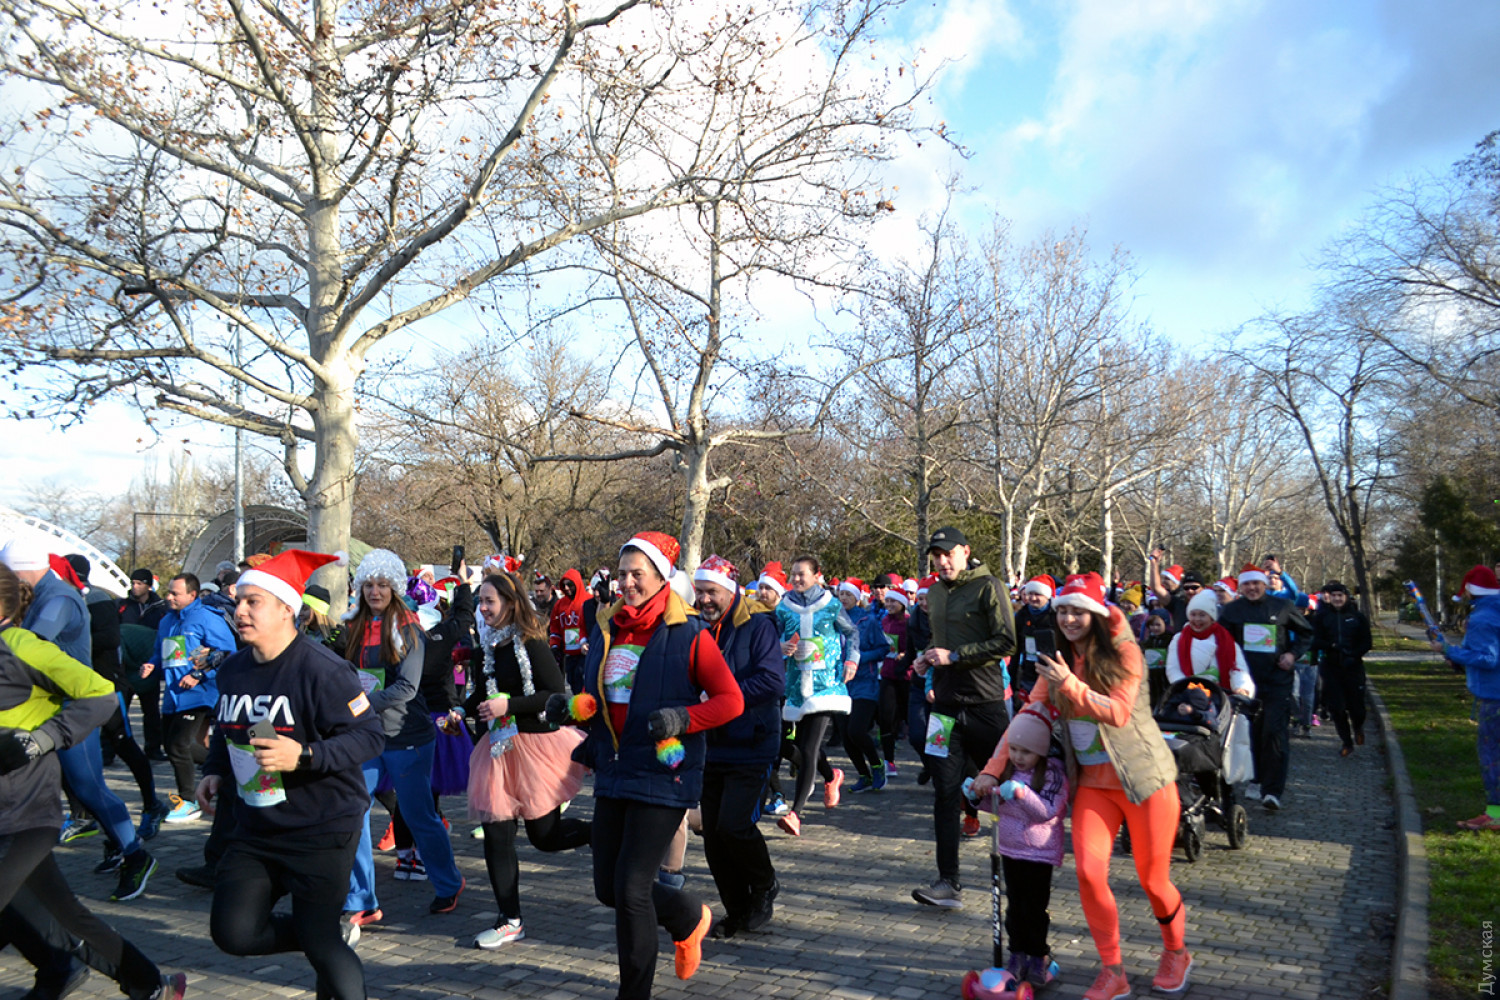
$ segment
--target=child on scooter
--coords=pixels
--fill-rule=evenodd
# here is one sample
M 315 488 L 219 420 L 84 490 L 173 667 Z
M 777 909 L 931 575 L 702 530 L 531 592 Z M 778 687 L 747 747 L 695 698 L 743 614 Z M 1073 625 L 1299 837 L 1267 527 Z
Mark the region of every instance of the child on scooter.
M 1005 927 L 1011 954 L 1004 971 L 1012 982 L 1006 984 L 995 968 L 980 974 L 975 997 L 1012 995 L 1020 984 L 1028 981 L 1037 988 L 1051 981 L 1059 971 L 1050 956 L 1048 908 L 1053 870 L 1063 863 L 1063 819 L 1069 798 L 1063 760 L 1048 755 L 1052 744 L 1052 722 L 1045 704 L 1031 704 L 1022 709 L 1010 724 L 1004 740 L 973 783 L 971 797 L 996 813 L 993 850 L 1000 856 L 1006 897 Z

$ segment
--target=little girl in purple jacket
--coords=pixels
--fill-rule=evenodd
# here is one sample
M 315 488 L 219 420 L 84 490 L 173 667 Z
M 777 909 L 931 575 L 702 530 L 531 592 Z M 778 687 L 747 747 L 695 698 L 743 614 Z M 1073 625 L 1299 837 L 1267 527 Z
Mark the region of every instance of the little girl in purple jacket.
M 1069 799 L 1064 761 L 1049 755 L 1052 727 L 1044 706 L 1027 705 L 1008 726 L 1009 760 L 998 774 L 990 772 L 994 759 L 974 781 L 971 796 L 995 812 L 994 850 L 1001 858 L 1006 898 L 1005 927 L 1011 953 L 1006 969 L 1015 980 L 1028 980 L 1038 987 L 1054 978 L 1058 969 L 1050 958 L 1048 909 L 1053 871 L 1064 862 L 1064 817 Z

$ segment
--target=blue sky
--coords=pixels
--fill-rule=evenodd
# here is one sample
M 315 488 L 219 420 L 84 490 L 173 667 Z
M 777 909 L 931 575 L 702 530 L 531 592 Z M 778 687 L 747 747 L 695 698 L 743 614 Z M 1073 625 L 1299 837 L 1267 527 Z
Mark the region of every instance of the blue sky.
M 933 142 L 891 164 L 890 179 L 901 187 L 898 218 L 885 223 L 894 237 L 943 200 L 943 181 L 957 164 L 969 189 L 961 213 L 977 231 L 994 212 L 1012 220 L 1018 238 L 1084 225 L 1097 253 L 1118 245 L 1131 252 L 1139 269 L 1135 313 L 1185 346 L 1199 346 L 1269 309 L 1306 307 L 1318 278 L 1309 266 L 1324 244 L 1352 225 L 1383 187 L 1412 175 L 1444 172 L 1500 121 L 1500 3 L 1483 0 L 1423 2 L 1240 0 L 1088 0 L 1076 1 L 926 0 L 906 9 L 892 45 L 923 47 L 923 66 L 947 60 L 931 102 L 931 115 L 948 123 L 972 155 L 961 163 Z M 126 416 L 113 413 L 65 435 L 34 426 L 11 438 L 8 482 L 0 486 L 0 503 L 17 503 L 26 479 L 49 477 L 112 493 L 140 471 L 144 463 Z M 192 437 L 203 451 L 222 447 L 217 433 L 186 425 L 166 441 Z

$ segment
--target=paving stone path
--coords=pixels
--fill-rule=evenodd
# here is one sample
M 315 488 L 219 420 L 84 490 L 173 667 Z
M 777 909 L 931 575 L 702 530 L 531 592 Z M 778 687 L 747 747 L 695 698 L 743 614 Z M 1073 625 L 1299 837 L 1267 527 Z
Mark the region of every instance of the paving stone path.
M 1292 779 L 1282 812 L 1270 815 L 1252 802 L 1248 847 L 1231 852 L 1222 831 L 1210 826 L 1204 856 L 1192 865 L 1176 854 L 1172 874 L 1187 900 L 1189 942 L 1197 960 L 1187 997 L 1203 1000 L 1379 996 L 1388 976 L 1399 867 L 1386 759 L 1372 719 L 1369 744 L 1345 760 L 1329 725 L 1292 740 Z M 848 796 L 837 810 L 809 807 L 800 840 L 764 823 L 784 889 L 770 933 L 706 943 L 702 970 L 686 984 L 675 979 L 665 935 L 655 991 L 661 999 L 771 996 L 793 1000 L 957 997 L 964 971 L 989 964 L 988 834 L 963 844 L 965 908 L 942 912 L 914 904 L 909 890 L 934 878 L 929 788 L 918 787 L 907 747 L 899 775 L 883 792 Z M 371 997 L 571 1000 L 614 997 L 613 915 L 592 899 L 588 850 L 558 857 L 521 848 L 526 940 L 494 953 L 472 949 L 472 937 L 496 915 L 479 848 L 466 823 L 455 822 L 453 838 L 469 886 L 453 915 L 429 916 L 430 887 L 391 879 L 392 855 L 376 860 L 386 925 L 367 933 L 359 945 Z M 207 936 L 209 893 L 180 884 L 171 872 L 198 862 L 207 823 L 165 827 L 151 847 L 162 863 L 145 896 L 125 905 L 106 901 L 115 878 L 91 874 L 102 848 L 95 837 L 57 849 L 74 890 L 164 968 L 188 972 L 191 998 L 311 997 L 311 968 L 297 955 L 239 959 L 219 954 Z M 1054 880 L 1051 939 L 1064 974 L 1041 997 L 1080 997 L 1099 968 L 1080 910 L 1070 855 Z M 1147 997 L 1161 940 L 1128 858 L 1115 858 L 1111 875 L 1121 912 L 1127 971 L 1139 997 Z M 13 950 L 0 953 L 0 1000 L 18 998 L 31 984 L 31 971 Z M 697 842 L 689 850 L 688 884 L 713 906 L 718 903 Z M 95 974 L 76 997 L 118 997 L 116 987 Z M 135 806 L 126 771 L 110 769 L 111 785 Z M 588 816 L 592 802 L 587 788 L 571 814 Z M 450 817 L 464 816 L 461 800 L 444 800 Z M 169 783 L 166 765 L 158 765 L 158 779 Z

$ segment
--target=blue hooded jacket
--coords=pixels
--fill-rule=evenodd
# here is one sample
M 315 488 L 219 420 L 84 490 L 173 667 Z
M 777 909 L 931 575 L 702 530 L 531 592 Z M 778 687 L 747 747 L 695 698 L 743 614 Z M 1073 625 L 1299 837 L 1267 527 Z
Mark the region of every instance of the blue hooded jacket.
M 1445 644 L 1444 654 L 1451 661 L 1465 668 L 1468 689 L 1475 697 L 1488 700 L 1500 700 L 1500 595 L 1474 597 L 1463 644 L 1459 646 Z
M 161 672 L 162 682 L 162 712 L 177 713 L 216 705 L 218 700 L 217 684 L 213 673 L 209 673 L 205 680 L 190 688 L 183 688 L 180 683 L 194 668 L 190 659 L 185 662 L 175 651 L 180 649 L 188 658 L 200 646 L 231 653 L 236 651 L 236 638 L 222 616 L 196 599 L 179 611 L 168 611 L 158 626 L 154 661 Z
M 856 628 L 859 639 L 858 668 L 855 676 L 847 685 L 851 699 L 875 701 L 879 699 L 879 684 L 881 667 L 890 650 L 890 645 L 885 635 L 883 624 L 884 612 L 862 607 L 857 607 L 848 613 Z

